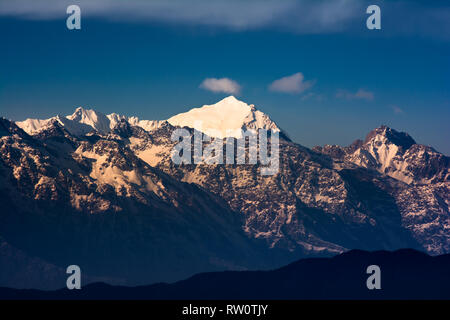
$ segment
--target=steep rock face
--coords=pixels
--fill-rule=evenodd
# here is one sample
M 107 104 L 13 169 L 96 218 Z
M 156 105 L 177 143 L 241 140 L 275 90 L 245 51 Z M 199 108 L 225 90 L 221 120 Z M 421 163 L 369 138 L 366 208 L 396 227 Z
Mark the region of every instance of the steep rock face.
M 332 146 L 316 147 L 312 150 L 326 154 L 335 159 L 342 160 L 367 168 L 376 170 L 382 173 L 409 184 L 413 183 L 424 184 L 431 184 L 450 180 L 449 167 L 450 163 L 449 158 L 430 147 L 418 144 L 406 133 L 400 132 L 385 126 L 381 126 L 368 134 L 364 142 L 358 140 L 348 147 Z
M 151 158 L 152 164 L 179 180 L 197 184 L 225 199 L 232 209 L 241 213 L 245 219 L 243 227 L 246 232 L 253 237 L 265 240 L 270 248 L 280 248 L 300 254 L 327 254 L 338 252 L 351 248 L 377 248 L 420 247 L 407 230 L 402 227 L 401 216 L 391 192 L 391 181 L 387 182 L 381 177 L 364 169 L 357 174 L 352 170 L 342 171 L 334 170 L 332 161 L 327 158 L 289 141 L 280 140 L 280 169 L 274 176 L 262 176 L 260 165 L 208 165 L 203 163 L 195 165 L 176 165 L 171 161 L 170 152 L 175 143 L 169 140 L 170 132 L 175 128 L 165 127 L 152 132 L 152 136 L 161 137 L 158 142 L 144 142 L 130 147 L 139 149 L 142 153 L 155 154 L 154 150 L 161 151 L 158 159 Z M 367 191 L 362 193 L 359 184 L 365 185 Z
M 73 116 L 52 118 L 40 127 L 41 122 L 29 121 L 35 130 L 21 124 L 23 130 L 8 120 L 0 119 L 0 204 L 6 209 L 0 216 L 0 234 L 10 245 L 52 265 L 65 267 L 77 260 L 93 276 L 106 276 L 117 281 L 127 280 L 134 284 L 182 278 L 192 273 L 220 269 L 261 268 L 277 266 L 305 255 L 328 255 L 356 248 L 370 250 L 380 249 L 415 248 L 434 254 L 450 252 L 449 175 L 449 158 L 428 147 L 416 144 L 409 135 L 384 127 L 373 130 L 364 141 L 358 140 L 348 147 L 331 146 L 317 147 L 311 150 L 293 142 L 269 117 L 247 104 L 230 97 L 214 105 L 192 110 L 165 121 L 150 121 L 113 114 L 103 117 L 97 112 L 77 109 Z M 216 138 L 202 143 L 203 150 L 221 139 L 229 125 L 240 133 L 244 130 L 272 130 L 280 133 L 279 170 L 272 175 L 261 175 L 262 164 L 175 164 L 171 158 L 176 142 L 172 138 L 173 131 L 184 125 L 191 138 L 198 129 Z M 205 127 L 197 127 L 193 120 L 200 120 L 223 133 L 215 135 Z M 226 133 L 236 145 L 236 135 Z M 227 108 L 236 111 L 231 120 Z
M 159 137 L 159 141 L 140 140 L 131 147 L 146 155 L 143 160 L 163 170 L 179 180 L 195 183 L 218 195 L 227 201 L 234 210 L 243 213 L 245 218 L 244 228 L 252 237 L 265 239 L 271 247 L 279 247 L 304 253 L 333 252 L 353 248 L 379 248 L 418 247 L 434 254 L 448 252 L 450 243 L 448 232 L 450 226 L 448 204 L 448 158 L 428 147 L 416 145 L 411 137 L 386 127 L 382 127 L 371 132 L 365 141 L 358 140 L 349 147 L 334 147 L 316 148 L 323 156 L 289 141 L 282 139 L 280 147 L 280 171 L 274 176 L 265 177 L 260 175 L 260 167 L 251 165 L 208 165 L 204 164 L 175 166 L 169 157 L 175 143 L 169 139 L 172 128 L 167 126 L 153 132 L 152 136 Z M 394 157 L 404 156 L 410 175 L 420 182 L 407 184 L 391 169 Z M 424 148 L 433 155 L 420 158 L 412 156 L 416 150 Z M 368 155 L 356 162 L 356 155 Z M 312 211 L 315 215 L 309 225 Z M 420 170 L 427 175 L 419 175 Z
M 382 125 L 368 134 L 364 142 L 360 140 L 355 141 L 351 146 L 347 147 L 332 146 L 316 147 L 312 150 L 329 156 L 333 159 L 336 167 L 348 167 L 352 164 L 377 171 L 398 181 L 395 187 L 390 189 L 402 216 L 402 224 L 411 231 L 415 239 L 422 243 L 425 250 L 434 254 L 450 252 L 450 216 L 449 212 L 450 190 L 450 163 L 449 158 L 430 147 L 418 144 L 408 135 Z
M 233 213 L 224 201 L 195 185 L 179 182 L 141 160 L 115 135 L 92 134 L 81 139 L 70 135 L 63 127 L 56 123 L 32 138 L 15 125 L 4 120 L 1 128 L 7 128 L 0 139 L 1 204 L 4 209 L 0 215 L 0 235 L 12 246 L 51 265 L 64 268 L 71 264 L 77 264 L 89 275 L 105 277 L 132 284 L 174 280 L 202 270 L 218 270 L 270 266 L 262 260 L 263 247 L 251 240 L 242 232 L 240 217 Z

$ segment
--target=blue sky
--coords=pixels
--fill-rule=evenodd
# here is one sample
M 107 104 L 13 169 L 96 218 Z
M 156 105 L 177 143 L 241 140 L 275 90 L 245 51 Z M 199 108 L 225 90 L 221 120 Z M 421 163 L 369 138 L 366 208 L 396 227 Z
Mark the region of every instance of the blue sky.
M 310 147 L 327 143 L 347 145 L 382 123 L 409 133 L 419 142 L 430 145 L 443 153 L 450 154 L 449 130 L 450 108 L 450 6 L 440 1 L 432 2 L 371 1 L 382 8 L 382 30 L 369 31 L 366 27 L 365 1 L 322 1 L 251 1 L 247 2 L 227 1 L 178 1 L 170 2 L 133 0 L 128 2 L 110 0 L 88 1 L 0 1 L 0 115 L 15 120 L 22 120 L 28 117 L 45 118 L 58 114 L 71 114 L 78 105 L 107 113 L 114 112 L 146 119 L 164 119 L 191 108 L 218 101 L 230 93 L 209 91 L 210 87 L 201 84 L 207 78 L 226 78 L 239 87 L 233 93 L 241 100 L 254 104 L 273 118 L 297 142 Z M 82 12 L 82 30 L 71 31 L 66 28 L 66 4 L 79 4 Z

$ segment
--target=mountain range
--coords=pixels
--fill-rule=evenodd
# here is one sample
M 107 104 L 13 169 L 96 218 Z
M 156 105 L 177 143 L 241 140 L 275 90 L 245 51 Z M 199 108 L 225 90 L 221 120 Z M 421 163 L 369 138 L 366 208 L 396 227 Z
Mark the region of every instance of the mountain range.
M 87 285 L 80 290 L 69 290 L 65 288 L 53 291 L 21 290 L 0 287 L 0 299 L 45 299 L 70 300 L 74 299 L 93 300 L 103 299 L 114 300 L 223 300 L 229 301 L 244 300 L 313 300 L 414 300 L 450 299 L 450 254 L 432 257 L 421 252 L 410 249 L 403 249 L 394 252 L 382 251 L 371 252 L 354 250 L 329 258 L 304 258 L 277 269 L 266 271 L 232 271 L 201 273 L 184 280 L 169 284 L 163 283 L 137 287 L 113 286 L 103 283 L 95 283 Z M 365 270 L 371 265 L 377 265 L 380 269 L 380 289 L 368 290 L 367 285 L 368 275 Z
M 4 118 L 0 119 L 0 204 L 2 208 L 0 216 L 0 287 L 55 289 L 65 286 L 65 268 L 71 264 L 79 265 L 87 282 L 101 281 L 113 284 L 139 285 L 162 281 L 177 281 L 198 272 L 229 270 L 268 269 L 278 267 L 303 257 L 331 256 L 353 249 L 370 250 L 412 248 L 436 255 L 450 253 L 449 158 L 430 147 L 418 144 L 407 134 L 382 125 L 368 133 L 365 140 L 358 140 L 346 147 L 327 145 L 310 149 L 292 141 L 284 130 L 257 108 L 230 96 L 215 104 L 196 108 L 163 121 L 147 120 L 77 108 L 72 115 L 12 122 Z M 171 138 L 173 131 L 182 126 L 192 135 L 202 132 L 217 139 L 240 139 L 242 130 L 272 130 L 280 133 L 279 171 L 273 175 L 260 175 L 261 164 L 175 164 L 170 157 L 176 143 Z

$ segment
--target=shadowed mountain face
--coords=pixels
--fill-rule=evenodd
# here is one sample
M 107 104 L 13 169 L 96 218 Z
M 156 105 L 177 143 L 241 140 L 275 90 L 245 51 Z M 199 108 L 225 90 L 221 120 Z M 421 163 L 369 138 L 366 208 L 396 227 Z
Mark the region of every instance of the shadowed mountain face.
M 65 267 L 72 264 L 80 264 L 88 276 L 110 278 L 110 282 L 131 284 L 180 279 L 200 270 L 239 269 L 264 265 L 261 245 L 246 236 L 241 227 L 240 217 L 233 212 L 223 200 L 195 185 L 177 181 L 139 159 L 119 140 L 95 136 L 75 138 L 59 126 L 52 127 L 32 139 L 14 125 L 3 120 L 3 124 L 12 128 L 10 135 L 3 136 L 1 146 L 2 153 L 0 202 L 2 207 L 0 218 L 0 233 L 2 237 L 2 285 L 26 287 L 51 288 L 60 287 L 65 276 Z M 26 274 L 23 278 L 34 278 L 29 282 L 18 281 L 22 272 Z M 42 274 L 55 273 L 53 278 Z
M 0 298 L 7 299 L 187 299 L 191 300 L 200 299 L 254 300 L 263 299 L 275 300 L 280 299 L 354 299 L 450 299 L 450 255 L 433 257 L 417 251 L 409 250 L 369 252 L 354 250 L 331 258 L 313 258 L 300 260 L 279 269 L 268 271 L 235 271 L 198 274 L 188 279 L 171 284 L 159 284 L 137 287 L 114 287 L 99 283 L 89 285 L 79 290 L 69 290 L 65 289 L 49 292 L 0 288 Z M 369 276 L 366 271 L 372 264 L 380 267 L 380 281 L 381 289 L 368 289 L 366 283 Z
M 279 171 L 273 175 L 261 176 L 261 165 L 173 164 L 171 153 L 176 143 L 170 138 L 176 127 L 166 121 L 149 121 L 112 114 L 108 116 L 80 108 L 71 116 L 39 120 L 27 120 L 16 124 L 0 118 L 0 225 L 2 273 L 0 285 L 16 287 L 58 288 L 64 285 L 64 269 L 71 264 L 79 264 L 88 282 L 100 279 L 110 283 L 134 285 L 163 281 L 175 281 L 199 272 L 223 270 L 266 269 L 280 266 L 301 257 L 334 255 L 352 249 L 375 250 L 382 249 L 415 248 L 433 254 L 450 253 L 449 174 L 449 158 L 428 147 L 416 144 L 410 136 L 386 127 L 377 128 L 368 135 L 365 141 L 357 141 L 349 147 L 327 146 L 309 149 L 290 141 L 274 122 L 251 105 L 229 98 L 217 104 L 196 109 L 194 120 L 204 120 L 210 127 L 221 122 L 215 117 L 233 117 L 219 108 L 243 109 L 235 119 L 228 119 L 235 129 L 274 129 L 280 133 Z M 192 111 L 175 117 L 177 125 L 189 125 L 193 120 Z M 19 281 L 21 273 L 26 273 L 28 281 Z M 194 135 L 194 129 L 187 128 L 190 135 Z M 213 141 L 202 143 L 206 148 Z

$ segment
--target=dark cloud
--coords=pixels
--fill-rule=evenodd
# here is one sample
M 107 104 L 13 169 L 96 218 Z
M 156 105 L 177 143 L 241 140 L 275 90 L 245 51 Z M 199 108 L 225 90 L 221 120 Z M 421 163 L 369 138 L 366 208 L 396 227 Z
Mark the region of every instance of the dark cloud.
M 199 26 L 212 26 L 237 31 L 269 28 L 304 34 L 318 33 L 357 32 L 365 32 L 366 7 L 373 2 L 381 7 L 383 35 L 423 35 L 450 40 L 450 6 L 448 2 L 438 1 L 394 1 L 336 0 L 233 0 L 106 0 L 0 0 L 0 16 L 12 16 L 28 19 L 57 19 L 66 17 L 65 9 L 68 5 L 77 4 L 82 8 L 82 15 L 122 21 L 160 22 L 171 24 L 181 24 Z

